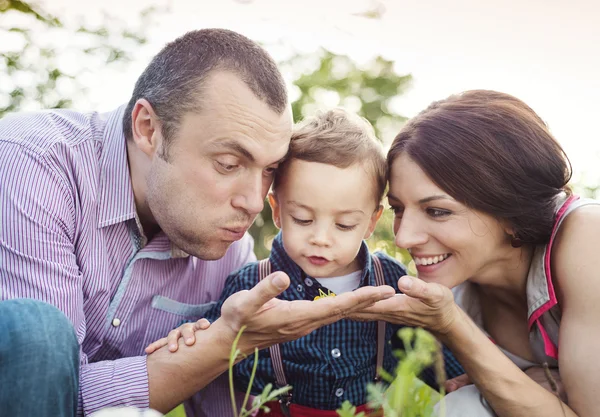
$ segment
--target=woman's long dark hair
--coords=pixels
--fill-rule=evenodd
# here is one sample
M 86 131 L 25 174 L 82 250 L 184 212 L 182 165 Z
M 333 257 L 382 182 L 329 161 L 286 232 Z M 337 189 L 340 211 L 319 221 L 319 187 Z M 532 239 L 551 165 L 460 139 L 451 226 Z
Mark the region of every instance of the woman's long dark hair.
M 511 95 L 488 90 L 472 90 L 434 103 L 408 122 L 392 143 L 388 156 L 388 173 L 395 159 L 402 153 L 406 153 L 429 177 L 432 181 L 458 201 L 472 208 L 509 221 L 515 231 L 515 236 L 528 244 L 540 244 L 547 243 L 551 234 L 555 212 L 555 199 L 562 192 L 571 193 L 567 184 L 571 177 L 571 165 L 563 149 L 550 133 L 545 123 L 528 105 Z

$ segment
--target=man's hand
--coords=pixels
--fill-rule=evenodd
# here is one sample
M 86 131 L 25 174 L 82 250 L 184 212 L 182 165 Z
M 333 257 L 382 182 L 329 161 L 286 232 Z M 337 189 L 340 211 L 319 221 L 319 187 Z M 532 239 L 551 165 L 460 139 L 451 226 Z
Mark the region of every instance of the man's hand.
M 232 342 L 243 325 L 247 326 L 238 344 L 241 352 L 248 354 L 256 347 L 260 349 L 279 343 L 297 339 L 308 334 L 318 328 L 358 313 L 377 302 L 394 296 L 395 292 L 391 286 L 363 287 L 351 292 L 341 294 L 335 297 L 328 297 L 314 301 L 297 300 L 293 301 L 285 301 L 274 298 L 290 286 L 289 276 L 278 270 L 260 282 L 252 289 L 235 293 L 226 300 L 221 309 L 221 317 L 212 326 L 218 326 L 221 331 L 226 330 L 223 336 Z

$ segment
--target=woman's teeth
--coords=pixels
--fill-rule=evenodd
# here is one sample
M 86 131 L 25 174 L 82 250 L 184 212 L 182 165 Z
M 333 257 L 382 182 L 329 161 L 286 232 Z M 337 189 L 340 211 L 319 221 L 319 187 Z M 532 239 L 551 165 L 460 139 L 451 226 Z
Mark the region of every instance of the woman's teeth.
M 429 265 L 436 264 L 446 259 L 451 255 L 449 254 L 443 254 L 445 255 L 440 255 L 432 257 L 413 257 L 414 261 L 417 266 L 422 265 Z

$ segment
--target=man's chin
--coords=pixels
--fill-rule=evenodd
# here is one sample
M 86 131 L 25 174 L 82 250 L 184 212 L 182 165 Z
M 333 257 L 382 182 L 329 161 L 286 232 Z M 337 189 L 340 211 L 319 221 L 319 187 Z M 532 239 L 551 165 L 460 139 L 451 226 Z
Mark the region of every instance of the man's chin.
M 227 251 L 233 242 L 225 242 L 221 241 L 219 242 L 215 242 L 208 244 L 195 245 L 190 248 L 190 250 L 185 252 L 202 260 L 209 261 L 213 261 L 218 260 L 224 257 Z

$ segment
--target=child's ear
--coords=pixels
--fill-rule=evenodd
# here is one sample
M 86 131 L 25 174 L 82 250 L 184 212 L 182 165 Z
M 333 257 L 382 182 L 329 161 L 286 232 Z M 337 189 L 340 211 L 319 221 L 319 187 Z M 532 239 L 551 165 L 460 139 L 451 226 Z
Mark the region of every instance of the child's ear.
M 272 211 L 272 218 L 274 223 L 277 228 L 281 229 L 280 207 L 278 203 L 277 198 L 273 192 L 270 192 L 268 195 L 269 204 L 270 204 Z
M 370 237 L 374 231 L 378 220 L 379 220 L 383 212 L 383 205 L 379 205 L 379 206 L 375 212 L 373 213 L 369 222 L 369 226 L 365 234 L 364 239 L 366 239 Z

